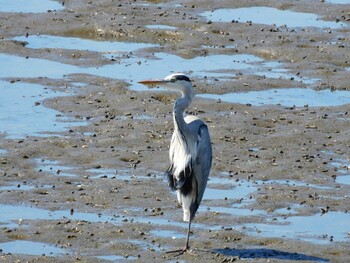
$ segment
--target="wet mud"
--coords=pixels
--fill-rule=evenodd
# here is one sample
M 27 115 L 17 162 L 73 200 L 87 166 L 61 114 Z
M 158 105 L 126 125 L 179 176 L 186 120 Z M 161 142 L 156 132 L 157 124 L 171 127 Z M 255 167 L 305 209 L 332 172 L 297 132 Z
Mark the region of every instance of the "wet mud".
M 346 262 L 350 260 L 350 212 L 349 108 L 350 100 L 349 80 L 350 62 L 350 5 L 340 1 L 259 1 L 222 1 L 218 2 L 162 1 L 50 1 L 37 11 L 33 4 L 29 10 L 15 5 L 0 9 L 0 91 L 4 96 L 0 96 L 0 260 L 4 262 L 130 262 L 220 262 L 241 261 L 268 262 L 292 261 L 315 262 Z M 213 165 L 205 195 L 193 225 L 191 240 L 193 252 L 176 258 L 165 252 L 183 247 L 188 225 L 182 221 L 182 210 L 177 204 L 175 194 L 169 191 L 163 174 L 168 164 L 168 148 L 173 128 L 171 111 L 177 95 L 163 90 L 148 90 L 136 82 L 146 78 L 160 78 L 180 70 L 193 79 L 197 95 L 187 113 L 196 115 L 206 121 L 211 133 L 213 148 Z M 266 20 L 266 11 L 277 20 L 272 23 Z M 306 18 L 295 22 L 295 15 Z

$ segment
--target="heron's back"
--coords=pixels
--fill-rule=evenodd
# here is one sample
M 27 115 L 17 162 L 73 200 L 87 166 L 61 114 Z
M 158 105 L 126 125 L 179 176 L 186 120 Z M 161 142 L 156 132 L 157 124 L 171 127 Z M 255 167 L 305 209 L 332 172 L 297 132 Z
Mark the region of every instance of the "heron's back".
M 192 160 L 192 172 L 197 182 L 197 196 L 196 201 L 199 206 L 203 196 L 205 190 L 211 167 L 212 159 L 212 152 L 211 141 L 209 131 L 207 125 L 201 120 L 195 116 L 190 115 L 185 117 L 185 120 L 188 125 L 190 131 L 196 138 L 196 156 L 194 160 Z

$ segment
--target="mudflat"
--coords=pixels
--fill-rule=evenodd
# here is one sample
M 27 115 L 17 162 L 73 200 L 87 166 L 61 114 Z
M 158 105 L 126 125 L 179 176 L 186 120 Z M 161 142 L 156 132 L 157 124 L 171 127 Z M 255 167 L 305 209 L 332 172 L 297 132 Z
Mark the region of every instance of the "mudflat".
M 143 1 L 67 1 L 57 4 L 57 8 L 34 13 L 0 10 L 1 39 L 0 44 L 1 84 L 8 97 L 2 101 L 7 108 L 14 107 L 3 116 L 0 140 L 0 237 L 1 261 L 8 262 L 98 262 L 121 261 L 158 262 L 168 261 L 207 262 L 253 261 L 258 262 L 302 261 L 307 262 L 346 262 L 350 260 L 349 244 L 350 196 L 349 162 L 350 130 L 347 95 L 349 90 L 350 46 L 349 32 L 350 4 L 338 4 L 334 1 L 260 1 L 258 7 L 254 1 Z M 145 78 L 159 78 L 180 70 L 192 78 L 197 94 L 187 113 L 196 115 L 207 122 L 212 139 L 213 151 L 213 165 L 205 195 L 192 227 L 191 244 L 194 253 L 175 257 L 167 252 L 184 246 L 187 224 L 182 221 L 182 209 L 178 206 L 175 194 L 169 191 L 163 172 L 167 169 L 169 144 L 173 128 L 172 107 L 177 95 L 163 90 L 144 90 L 136 82 Z M 241 16 L 234 15 L 234 9 L 239 9 Z M 23 129 L 18 120 L 26 121 Z M 23 95 L 29 88 L 35 92 Z M 265 13 L 272 12 L 270 18 Z

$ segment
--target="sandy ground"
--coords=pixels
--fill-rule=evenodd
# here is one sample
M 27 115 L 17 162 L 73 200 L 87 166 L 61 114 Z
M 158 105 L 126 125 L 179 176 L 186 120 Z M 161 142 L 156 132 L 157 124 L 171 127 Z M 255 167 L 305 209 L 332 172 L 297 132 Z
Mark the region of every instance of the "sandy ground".
M 74 118 L 88 121 L 86 126 L 72 127 L 60 136 L 30 137 L 15 140 L 0 136 L 0 147 L 8 152 L 0 156 L 1 185 L 17 184 L 39 186 L 30 190 L 0 190 L 1 204 L 40 208 L 45 210 L 108 216 L 109 220 L 95 222 L 65 218 L 38 220 L 23 220 L 21 225 L 0 228 L 0 242 L 27 240 L 46 243 L 65 249 L 69 253 L 57 256 L 39 255 L 1 254 L 0 262 L 104 262 L 95 256 L 118 255 L 119 261 L 160 262 L 164 261 L 207 262 L 251 261 L 258 262 L 318 261 L 345 262 L 350 261 L 349 240 L 338 242 L 330 236 L 320 236 L 321 244 L 287 237 L 275 238 L 263 237 L 239 226 L 248 223 L 273 224 L 274 213 L 277 209 L 297 206 L 294 216 L 309 216 L 338 212 L 346 213 L 350 208 L 350 186 L 336 183 L 337 169 L 329 164 L 336 158 L 348 159 L 350 126 L 348 106 L 330 107 L 315 107 L 251 106 L 196 98 L 188 112 L 197 115 L 208 123 L 213 143 L 213 163 L 211 178 L 235 183 L 256 182 L 257 188 L 247 198 L 245 208 L 264 211 L 259 216 L 239 216 L 215 212 L 215 207 L 230 207 L 242 201 L 238 199 L 203 200 L 202 205 L 209 209 L 199 211 L 193 226 L 192 247 L 198 248 L 193 255 L 187 254 L 176 258 L 164 252 L 184 246 L 186 225 L 181 223 L 182 211 L 177 205 L 175 195 L 169 191 L 162 174 L 168 163 L 168 147 L 172 130 L 171 109 L 175 94 L 160 91 L 134 92 L 121 80 L 76 74 L 63 79 L 40 78 L 15 80 L 38 83 L 57 90 L 71 89 L 76 95 L 46 100 L 44 105 Z M 287 87 L 310 87 L 316 89 L 348 89 L 349 82 L 350 44 L 348 27 L 330 30 L 318 29 L 294 29 L 250 23 L 229 23 L 209 22 L 198 14 L 219 7 L 253 6 L 258 3 L 251 1 L 204 1 L 194 4 L 189 1 L 172 1 L 163 5 L 158 1 L 147 2 L 143 5 L 133 1 L 93 1 L 67 0 L 63 11 L 38 14 L 0 13 L 1 42 L 0 52 L 50 60 L 81 66 L 115 63 L 92 52 L 72 51 L 52 49 L 28 49 L 21 43 L 7 39 L 16 36 L 46 34 L 118 41 L 155 43 L 162 45 L 157 49 L 187 58 L 211 54 L 253 54 L 269 60 L 281 61 L 291 72 L 320 80 L 308 85 L 292 80 L 263 78 L 247 74 L 239 75 L 224 83 L 194 77 L 197 93 L 219 93 Z M 350 5 L 334 5 L 316 1 L 258 1 L 261 5 L 317 14 L 325 20 L 349 23 Z M 38 170 L 38 159 L 58 161 L 61 166 L 73 167 L 75 176 L 62 176 Z M 89 170 L 111 169 L 117 172 L 114 178 L 94 178 Z M 177 27 L 176 31 L 144 28 L 149 24 L 163 24 Z M 271 180 L 300 181 L 300 185 L 262 183 Z M 167 230 L 182 235 L 178 238 L 172 239 L 170 234 L 156 235 Z M 156 48 L 138 52 L 140 57 L 152 55 Z M 72 82 L 88 83 L 84 88 L 74 88 Z M 218 183 L 213 189 L 227 189 L 226 185 Z M 286 212 L 285 219 L 292 216 Z

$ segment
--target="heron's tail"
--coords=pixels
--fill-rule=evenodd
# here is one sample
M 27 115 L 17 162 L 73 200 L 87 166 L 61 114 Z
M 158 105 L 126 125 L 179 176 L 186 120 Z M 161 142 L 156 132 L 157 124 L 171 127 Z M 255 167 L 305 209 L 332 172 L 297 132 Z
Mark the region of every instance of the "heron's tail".
M 183 217 L 183 221 L 185 222 L 189 222 L 190 220 L 190 212 L 191 211 L 187 210 L 184 209 Z
M 196 201 L 192 195 L 189 195 L 185 196 L 180 192 L 182 191 L 177 190 L 177 195 L 179 203 L 182 205 L 183 211 L 183 221 L 188 222 L 193 220 L 195 216 L 196 212 L 198 208 L 198 205 Z

